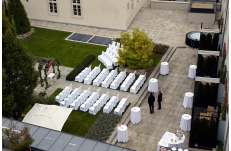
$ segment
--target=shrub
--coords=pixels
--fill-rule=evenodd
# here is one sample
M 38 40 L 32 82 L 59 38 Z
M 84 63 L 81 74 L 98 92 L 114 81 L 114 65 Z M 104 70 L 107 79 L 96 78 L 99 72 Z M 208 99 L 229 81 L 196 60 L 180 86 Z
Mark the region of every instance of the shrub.
M 119 121 L 120 121 L 122 117 L 117 115 L 112 114 L 114 113 L 106 114 L 102 113 L 98 118 L 85 135 L 85 137 L 92 139 L 97 140 L 104 142 L 108 139 L 111 134 L 111 132 L 115 129 L 110 126 L 115 125 L 112 127 L 115 127 Z
M 78 74 L 89 65 L 95 60 L 95 56 L 94 55 L 90 55 L 86 57 L 80 64 L 76 66 L 76 68 L 69 73 L 66 77 L 66 80 L 71 81 L 73 81 Z
M 154 54 L 163 55 L 165 54 L 169 47 L 168 45 L 162 44 L 156 44 L 152 42 L 152 44 L 154 48 L 153 47 L 153 52 Z

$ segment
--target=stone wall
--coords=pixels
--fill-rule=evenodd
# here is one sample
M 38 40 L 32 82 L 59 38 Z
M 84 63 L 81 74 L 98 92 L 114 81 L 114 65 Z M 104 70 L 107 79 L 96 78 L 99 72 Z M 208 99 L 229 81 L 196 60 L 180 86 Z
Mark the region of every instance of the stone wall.
M 34 28 L 30 28 L 32 29 L 30 31 L 26 33 L 21 35 L 17 35 L 18 40 L 19 39 L 23 39 L 29 36 L 35 32 Z
M 149 67 L 145 69 L 133 69 L 135 70 L 129 69 L 123 66 L 119 66 L 118 71 L 121 71 L 119 72 L 126 70 L 124 69 L 128 69 L 126 71 L 126 73 L 130 74 L 128 73 L 134 73 L 136 70 L 136 75 L 143 75 L 147 72 L 148 72 L 151 67 Z

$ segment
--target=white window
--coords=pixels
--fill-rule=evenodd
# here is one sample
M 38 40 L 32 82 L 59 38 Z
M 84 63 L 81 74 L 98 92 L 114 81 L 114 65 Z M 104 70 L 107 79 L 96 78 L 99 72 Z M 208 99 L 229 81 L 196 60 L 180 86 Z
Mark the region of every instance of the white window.
M 49 0 L 50 13 L 58 13 L 57 8 L 57 0 Z
M 80 0 L 73 0 L 73 15 L 76 16 L 81 16 L 81 7 Z
M 134 0 L 131 0 L 131 9 L 134 9 Z

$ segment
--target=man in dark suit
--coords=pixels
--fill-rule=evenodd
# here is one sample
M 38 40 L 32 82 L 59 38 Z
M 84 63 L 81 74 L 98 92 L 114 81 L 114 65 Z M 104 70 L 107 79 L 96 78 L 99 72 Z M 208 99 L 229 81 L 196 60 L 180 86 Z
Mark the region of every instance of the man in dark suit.
M 162 109 L 161 108 L 162 95 L 161 91 L 159 91 L 158 98 L 158 110 Z
M 148 96 L 148 101 L 150 109 L 150 113 L 153 114 L 154 112 L 154 106 L 155 98 L 151 92 L 149 98 Z

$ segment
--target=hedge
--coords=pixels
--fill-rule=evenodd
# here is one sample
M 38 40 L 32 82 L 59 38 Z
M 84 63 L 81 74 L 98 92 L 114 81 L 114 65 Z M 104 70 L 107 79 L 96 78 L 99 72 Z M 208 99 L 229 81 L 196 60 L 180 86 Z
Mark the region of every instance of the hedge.
M 74 81 L 76 76 L 89 65 L 95 60 L 95 56 L 94 55 L 90 55 L 86 57 L 80 64 L 76 66 L 77 67 L 73 69 L 75 70 L 73 70 L 66 76 L 66 80 L 70 81 Z

